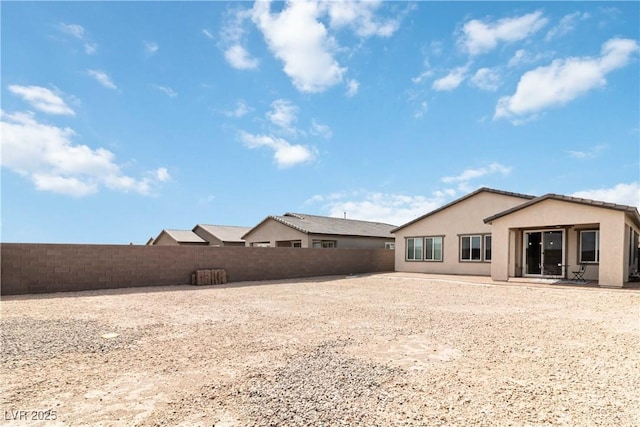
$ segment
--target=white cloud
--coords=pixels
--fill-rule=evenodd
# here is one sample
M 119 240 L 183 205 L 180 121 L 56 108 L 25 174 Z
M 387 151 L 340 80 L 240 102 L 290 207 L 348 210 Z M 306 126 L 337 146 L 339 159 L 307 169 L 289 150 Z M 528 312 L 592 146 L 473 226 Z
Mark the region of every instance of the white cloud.
M 549 30 L 545 37 L 545 41 L 550 41 L 557 38 L 561 37 L 573 31 L 579 21 L 582 21 L 587 19 L 591 16 L 587 13 L 576 12 L 568 14 L 563 17 L 558 24 Z
M 284 168 L 293 166 L 298 164 L 312 162 L 317 156 L 317 149 L 314 147 L 292 144 L 284 139 L 267 135 L 254 135 L 244 131 L 239 132 L 240 139 L 250 149 L 265 147 L 272 149 L 274 153 L 274 159 L 279 167 Z
M 175 97 L 179 94 L 172 89 L 172 88 L 165 86 L 158 85 L 154 85 L 154 88 L 166 94 L 167 96 L 171 97 Z
M 229 117 L 241 118 L 253 110 L 242 100 L 238 100 L 235 109 L 231 111 L 226 111 L 224 114 Z
M 285 99 L 278 99 L 271 104 L 272 110 L 266 113 L 267 118 L 275 125 L 286 131 L 293 133 L 297 133 L 294 125 L 297 120 L 298 107 L 290 101 Z
M 581 160 L 595 158 L 599 155 L 600 152 L 608 147 L 605 145 L 598 145 L 583 151 L 572 150 L 568 150 L 567 152 L 569 156 L 575 159 Z
M 521 77 L 514 95 L 500 98 L 496 107 L 494 119 L 503 118 L 513 118 L 517 119 L 523 116 L 534 114 L 546 108 L 565 104 L 593 89 L 606 85 L 605 75 L 614 70 L 625 66 L 633 54 L 638 52 L 638 44 L 635 40 L 614 38 L 609 40 L 603 44 L 600 57 L 596 58 L 587 57 L 579 58 L 556 59 L 548 66 L 540 67 L 526 73 Z
M 331 128 L 327 125 L 322 124 L 318 123 L 315 119 L 312 119 L 310 134 L 315 135 L 321 136 L 329 140 L 332 136 L 332 132 Z
M 414 115 L 415 118 L 420 118 L 424 116 L 428 110 L 428 105 L 427 101 L 422 101 L 415 112 Z
M 207 38 L 212 39 L 214 38 L 213 34 L 208 30 L 207 29 L 203 29 L 202 32 Z
M 76 24 L 70 24 L 60 23 L 59 28 L 64 32 L 80 40 L 83 40 L 86 32 L 83 26 Z
M 637 182 L 632 182 L 630 183 L 620 183 L 610 188 L 592 189 L 575 192 L 570 196 L 619 204 L 636 207 L 636 208 L 640 209 L 640 184 Z
M 436 80 L 432 83 L 432 88 L 437 91 L 450 91 L 457 88 L 464 80 L 466 78 L 467 68 L 466 66 L 464 67 L 458 67 L 450 71 L 446 76 Z
M 75 113 L 65 102 L 61 97 L 46 88 L 38 86 L 30 86 L 10 85 L 9 88 L 10 92 L 20 97 L 27 102 L 34 108 L 40 111 L 51 114 L 60 115 L 75 115 Z
M 345 192 L 335 193 L 328 195 L 315 195 L 306 202 L 310 204 L 320 203 L 329 216 L 342 218 L 346 214 L 348 219 L 353 219 L 386 223 L 396 225 L 402 225 L 443 205 L 447 200 L 449 195 L 442 192 L 436 192 L 430 197 L 363 191 L 355 191 L 350 193 Z
M 411 79 L 413 83 L 418 84 L 429 78 L 433 76 L 433 71 L 429 69 L 423 71 L 420 75 Z
M 479 68 L 474 75 L 470 80 L 471 85 L 484 90 L 491 91 L 495 91 L 497 90 L 501 80 L 501 76 L 499 72 L 495 69 L 487 68 Z
M 251 57 L 244 47 L 238 44 L 236 44 L 226 49 L 224 54 L 227 61 L 231 66 L 237 69 L 246 70 L 254 69 L 258 67 L 259 63 L 257 59 Z
M 358 92 L 359 86 L 359 82 L 355 80 L 352 79 L 347 82 L 347 88 L 346 95 L 347 97 L 351 97 L 355 96 Z
M 515 52 L 514 56 L 510 59 L 507 66 L 510 68 L 515 67 L 523 63 L 529 62 L 527 53 L 524 49 L 520 49 Z
M 72 140 L 76 133 L 70 128 L 65 128 L 39 123 L 31 113 L 10 113 L 1 112 L 2 158 L 2 166 L 31 179 L 38 190 L 47 191 L 78 197 L 94 193 L 102 186 L 118 191 L 151 194 L 157 184 L 171 179 L 168 171 L 164 168 L 146 173 L 144 177 L 137 179 L 124 174 L 121 167 L 116 163 L 114 154 L 103 148 L 93 149 L 85 145 L 74 144 Z
M 106 88 L 116 90 L 117 86 L 113 82 L 109 76 L 109 75 L 102 71 L 96 70 L 87 70 L 88 75 L 94 78 L 98 82 Z
M 507 65 L 508 68 L 512 68 L 532 64 L 534 63 L 550 57 L 554 54 L 552 51 L 547 51 L 534 54 L 523 49 L 520 49 L 515 52 L 513 56 L 509 61 Z
M 86 31 L 84 27 L 78 24 L 70 24 L 60 23 L 58 27 L 61 31 L 83 42 L 84 47 L 86 54 L 94 54 L 97 50 L 97 44 L 89 40 L 86 35 Z
M 144 45 L 145 53 L 147 56 L 151 56 L 155 54 L 159 49 L 159 45 L 157 43 L 144 41 L 143 43 Z
M 358 36 L 365 37 L 377 36 L 384 37 L 388 37 L 398 30 L 400 23 L 398 19 L 390 19 L 383 21 L 376 20 L 375 12 L 380 6 L 382 2 L 378 0 L 373 1 L 326 1 L 321 4 L 327 8 L 331 27 L 338 28 L 347 27 L 351 27 Z
M 541 11 L 537 11 L 518 17 L 501 19 L 496 22 L 492 22 L 476 20 L 471 20 L 464 25 L 462 30 L 463 34 L 458 41 L 470 55 L 476 55 L 488 52 L 494 49 L 499 42 L 512 42 L 522 40 L 528 37 L 536 32 L 546 25 L 548 21 L 543 15 Z
M 512 167 L 505 166 L 495 162 L 485 167 L 465 169 L 460 175 L 444 177 L 440 180 L 444 183 L 453 184 L 457 184 L 459 190 L 467 192 L 470 191 L 469 182 L 488 175 L 495 174 L 499 174 L 504 176 L 508 175 L 512 171 Z
M 271 2 L 259 1 L 254 4 L 252 20 L 262 32 L 269 48 L 274 55 L 284 63 L 284 71 L 292 80 L 295 87 L 302 92 L 321 92 L 342 81 L 346 68 L 341 67 L 332 54 L 338 48 L 335 39 L 329 35 L 324 25 L 318 21 L 321 11 L 318 4 L 314 2 L 288 2 L 280 13 L 272 14 L 270 10 Z
M 244 26 L 244 22 L 251 17 L 251 10 L 239 9 L 231 11 L 221 31 L 219 47 L 223 50 L 226 61 L 234 68 L 242 70 L 250 70 L 258 68 L 259 62 L 257 58 L 252 57 L 245 46 L 246 40 Z M 206 30 L 202 30 L 204 34 L 211 39 L 213 39 L 213 35 Z

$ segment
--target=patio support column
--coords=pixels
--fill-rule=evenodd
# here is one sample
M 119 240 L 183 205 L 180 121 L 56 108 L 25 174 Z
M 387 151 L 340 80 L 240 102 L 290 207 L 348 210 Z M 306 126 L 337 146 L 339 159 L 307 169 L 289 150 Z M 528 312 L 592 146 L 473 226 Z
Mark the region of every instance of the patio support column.
M 492 280 L 507 281 L 509 277 L 510 263 L 510 253 L 511 245 L 509 237 L 510 235 L 510 231 L 508 227 L 502 226 L 498 223 L 494 222 L 492 225 L 492 250 L 491 273 Z
M 625 279 L 624 272 L 625 225 L 624 216 L 622 215 L 608 217 L 600 223 L 600 231 L 599 236 L 600 240 L 599 257 L 599 276 L 598 280 L 601 287 L 612 287 L 619 288 L 623 287 Z

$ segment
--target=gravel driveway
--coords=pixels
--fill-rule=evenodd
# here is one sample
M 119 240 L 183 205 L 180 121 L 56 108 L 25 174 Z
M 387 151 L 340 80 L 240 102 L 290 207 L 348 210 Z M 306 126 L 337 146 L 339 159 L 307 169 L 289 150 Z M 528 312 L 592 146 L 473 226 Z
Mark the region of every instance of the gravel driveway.
M 179 286 L 4 297 L 1 303 L 1 369 L 3 425 L 38 423 L 31 418 L 49 418 L 41 425 L 328 426 L 607 425 L 640 426 L 640 291 L 528 284 L 494 284 L 485 278 L 391 274 L 248 283 L 206 287 Z

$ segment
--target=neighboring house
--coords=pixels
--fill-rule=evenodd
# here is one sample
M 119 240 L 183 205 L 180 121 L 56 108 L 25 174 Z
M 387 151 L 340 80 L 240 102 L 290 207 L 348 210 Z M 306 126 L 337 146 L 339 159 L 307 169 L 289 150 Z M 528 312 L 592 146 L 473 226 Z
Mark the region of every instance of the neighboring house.
M 249 227 L 213 225 L 199 224 L 194 227 L 193 232 L 203 239 L 207 241 L 210 246 L 246 246 L 242 236 L 252 229 Z
M 396 236 L 396 271 L 450 274 L 490 275 L 495 280 L 507 280 L 514 277 L 549 278 L 573 278 L 573 272 L 579 270 L 581 263 L 585 265 L 584 279 L 598 281 L 601 286 L 622 287 L 638 269 L 638 251 L 640 228 L 640 215 L 634 207 L 552 194 L 536 197 L 485 188 L 476 191 L 393 230 Z
M 149 244 L 154 245 L 208 245 L 208 242 L 190 230 L 185 230 L 165 229 L 160 232 L 160 234 Z
M 394 238 L 390 231 L 396 226 L 382 223 L 329 217 L 292 213 L 287 213 L 282 216 L 269 216 L 243 236 L 247 246 L 258 247 L 290 247 L 313 248 L 394 248 Z

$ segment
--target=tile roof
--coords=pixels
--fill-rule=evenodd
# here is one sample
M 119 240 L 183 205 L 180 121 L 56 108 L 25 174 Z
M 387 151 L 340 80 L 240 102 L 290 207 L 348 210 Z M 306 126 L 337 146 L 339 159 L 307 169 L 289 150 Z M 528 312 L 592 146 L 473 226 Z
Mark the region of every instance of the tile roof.
M 256 229 L 266 221 L 271 219 L 302 232 L 308 234 L 317 234 L 370 237 L 393 238 L 391 231 L 396 225 L 374 222 L 321 216 L 296 213 L 286 213 L 281 216 L 269 216 L 254 228 L 252 230 Z
M 640 225 L 640 214 L 637 208 L 630 206 L 600 201 L 550 193 L 533 199 L 512 208 L 496 214 L 484 219 L 485 224 L 497 219 L 503 217 L 512 213 L 549 199 L 569 202 L 603 208 L 623 211 L 635 218 L 636 222 Z
M 163 229 L 161 233 L 165 233 L 171 237 L 178 242 L 183 243 L 207 243 L 206 241 L 192 231 L 190 230 Z M 155 239 L 156 241 L 159 239 Z
M 488 192 L 496 194 L 522 198 L 523 199 L 530 200 L 535 198 L 535 196 L 519 193 L 517 193 L 500 190 L 484 187 L 482 187 L 475 191 L 453 201 L 427 213 L 415 219 L 392 230 L 391 232 L 394 233 L 401 229 L 406 227 L 423 219 L 433 215 L 454 205 L 472 197 L 482 192 Z
M 252 227 L 232 226 L 217 225 L 203 224 L 197 224 L 196 227 L 199 227 L 219 239 L 223 242 L 243 242 L 242 236 L 248 232 Z M 195 232 L 195 226 L 194 229 Z

